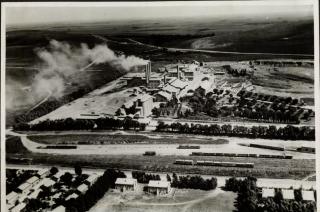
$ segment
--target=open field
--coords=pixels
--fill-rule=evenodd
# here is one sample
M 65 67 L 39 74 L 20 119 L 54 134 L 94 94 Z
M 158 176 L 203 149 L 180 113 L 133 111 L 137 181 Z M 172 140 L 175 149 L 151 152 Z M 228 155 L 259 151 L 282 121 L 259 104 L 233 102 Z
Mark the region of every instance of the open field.
M 205 212 L 209 211 L 214 212 L 221 212 L 219 211 L 231 212 L 235 209 L 233 205 L 236 197 L 236 193 L 223 191 L 218 188 L 213 191 L 202 191 L 186 189 L 176 189 L 173 197 L 156 197 L 152 195 L 144 194 L 136 192 L 130 193 L 120 193 L 117 191 L 113 191 L 107 192 L 103 198 L 99 201 L 98 201 L 96 205 L 90 209 L 90 212 L 116 211 L 127 212 L 137 211 L 141 212 L 148 211 L 164 212 L 165 211 L 172 212 L 176 212 L 180 211 L 189 212 L 197 211 L 201 212 Z

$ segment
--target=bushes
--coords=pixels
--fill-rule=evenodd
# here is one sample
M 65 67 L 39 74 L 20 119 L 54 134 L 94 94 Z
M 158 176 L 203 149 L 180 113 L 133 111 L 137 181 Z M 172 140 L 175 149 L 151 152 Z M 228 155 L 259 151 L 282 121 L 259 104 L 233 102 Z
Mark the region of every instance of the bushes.
M 149 183 L 150 180 L 160 180 L 160 176 L 159 175 L 149 174 L 144 173 L 146 172 L 138 171 L 133 171 L 132 173 L 132 177 L 136 179 L 137 179 L 138 183 Z
M 213 177 L 210 179 L 204 179 L 200 176 L 198 175 L 192 176 L 186 175 L 188 176 L 179 176 L 179 179 L 175 173 L 173 173 L 172 182 L 172 187 L 181 188 L 197 189 L 204 190 L 212 190 L 216 188 L 217 186 L 217 179 Z

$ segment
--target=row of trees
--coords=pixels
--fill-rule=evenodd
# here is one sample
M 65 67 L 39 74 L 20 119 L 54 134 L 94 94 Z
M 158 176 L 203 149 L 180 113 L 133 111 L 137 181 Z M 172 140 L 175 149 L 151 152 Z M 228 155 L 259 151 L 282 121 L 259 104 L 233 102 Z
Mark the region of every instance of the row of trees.
M 111 169 L 107 169 L 102 176 L 98 178 L 96 182 L 91 186 L 85 194 L 81 195 L 76 199 L 71 199 L 65 203 L 64 207 L 65 206 L 67 211 L 81 212 L 88 211 L 92 206 L 96 204 L 99 199 L 101 199 L 108 190 L 115 187 L 115 182 L 117 178 L 125 178 L 126 176 L 124 173 L 118 170 Z
M 88 130 L 99 129 L 103 130 L 108 129 L 116 130 L 120 129 L 129 130 L 144 130 L 146 126 L 144 123 L 140 123 L 133 119 L 128 117 L 124 119 L 117 119 L 106 117 L 104 118 L 100 118 L 95 120 L 91 119 L 73 119 L 71 118 L 55 120 L 46 120 L 35 124 L 31 124 L 21 123 L 14 126 L 14 130 L 23 131 L 34 131 L 67 130 Z
M 138 183 L 149 183 L 150 180 L 160 180 L 160 176 L 155 174 L 146 174 L 145 172 L 139 171 L 132 171 L 132 177 L 136 179 L 137 179 Z
M 233 177 L 226 180 L 226 183 L 224 189 L 230 191 L 237 192 L 238 194 L 235 205 L 238 212 L 267 212 L 279 212 L 277 211 L 286 212 L 313 212 L 316 210 L 316 206 L 314 202 L 308 202 L 302 200 L 301 190 L 295 190 L 295 200 L 284 200 L 280 189 L 275 189 L 275 196 L 272 198 L 263 198 L 256 185 L 257 179 L 253 177 L 248 177 L 244 179 L 237 179 Z
M 179 176 L 179 177 L 174 173 L 173 173 L 171 185 L 172 187 L 181 188 L 197 189 L 204 190 L 212 190 L 216 188 L 217 186 L 217 179 L 213 177 L 210 179 L 204 179 L 200 176 L 198 175 L 192 176 L 186 175 L 188 176 Z M 167 179 L 170 179 L 170 175 L 169 178 L 167 175 Z
M 199 124 L 187 124 L 176 123 L 166 124 L 163 122 L 159 122 L 157 126 L 156 131 L 163 132 L 171 132 L 193 134 L 211 135 L 220 136 L 235 136 L 239 137 L 260 138 L 278 139 L 295 140 L 315 140 L 315 128 L 305 126 L 301 127 L 297 127 L 290 125 L 285 126 L 287 127 L 282 127 L 268 126 L 270 127 L 262 126 L 254 126 L 250 127 L 242 126 L 233 126 L 229 124 L 220 125 L 216 124 L 205 125 Z

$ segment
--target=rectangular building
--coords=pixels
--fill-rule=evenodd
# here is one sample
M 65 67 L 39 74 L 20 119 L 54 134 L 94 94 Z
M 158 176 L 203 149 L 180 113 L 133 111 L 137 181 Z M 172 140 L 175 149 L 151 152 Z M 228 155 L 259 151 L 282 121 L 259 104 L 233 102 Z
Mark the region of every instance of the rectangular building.
M 137 188 L 137 179 L 129 178 L 117 178 L 116 182 L 115 183 L 115 187 L 116 189 L 122 191 L 120 192 L 127 191 L 135 191 Z
M 171 189 L 171 185 L 170 182 L 166 181 L 158 181 L 150 180 L 148 186 L 148 192 L 151 193 L 158 195 L 162 195 L 167 194 L 169 193 Z

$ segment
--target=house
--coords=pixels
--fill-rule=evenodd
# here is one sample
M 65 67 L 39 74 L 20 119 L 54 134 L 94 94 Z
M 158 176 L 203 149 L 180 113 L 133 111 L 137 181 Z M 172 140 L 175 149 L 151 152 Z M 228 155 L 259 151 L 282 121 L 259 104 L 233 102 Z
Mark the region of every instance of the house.
M 161 89 L 164 91 L 172 95 L 172 96 L 176 96 L 180 93 L 180 89 L 172 86 L 173 85 L 167 84 Z
M 302 199 L 305 201 L 315 201 L 314 192 L 315 191 L 312 191 L 302 190 Z
M 54 176 L 53 174 L 52 179 L 56 181 L 58 181 L 63 174 L 64 176 L 64 172 L 58 171 Z
M 26 210 L 26 203 L 21 203 L 19 204 L 13 208 L 12 208 L 11 212 L 25 212 Z
M 61 205 L 57 207 L 52 210 L 51 212 L 65 212 L 66 210 L 67 209 L 63 206 Z
M 10 192 L 7 196 L 6 194 L 6 200 L 7 204 L 13 204 L 18 200 L 19 194 L 13 191 L 14 192 Z
M 40 179 L 38 177 L 34 176 L 30 178 L 25 182 L 31 184 L 33 186 L 38 183 Z
M 270 197 L 273 198 L 275 194 L 275 192 L 273 188 L 272 189 L 268 188 L 263 188 L 262 191 L 262 198 L 266 198 Z
M 158 93 L 154 95 L 155 99 L 155 102 L 167 102 L 171 100 L 172 99 L 172 95 L 166 92 L 162 91 L 158 92 Z
M 43 186 L 48 188 L 54 185 L 56 182 L 48 178 L 45 178 L 42 182 L 42 184 Z
M 34 191 L 29 195 L 28 196 L 29 199 L 36 199 L 41 191 L 43 190 L 40 189 L 38 189 Z
M 36 173 L 38 174 L 40 178 L 44 178 L 48 176 L 50 172 L 48 169 L 41 169 Z
M 77 187 L 77 189 L 81 194 L 85 194 L 88 189 L 88 186 L 85 184 L 81 184 L 81 185 Z
M 295 199 L 294 196 L 294 191 L 291 189 L 282 189 L 282 194 L 284 199 L 292 200 Z
M 123 191 L 121 192 L 126 191 L 135 191 L 137 188 L 137 179 L 129 178 L 117 178 L 116 182 L 115 183 L 115 188 L 118 190 Z
M 79 194 L 74 193 L 70 194 L 69 196 L 67 196 L 65 200 L 67 201 L 71 199 L 76 199 L 80 196 L 78 195 Z
M 18 188 L 18 190 L 20 190 L 22 194 L 26 194 L 25 195 L 29 193 L 29 192 L 32 187 L 32 185 L 28 183 L 25 183 L 21 184 Z
M 98 175 L 97 174 L 93 174 L 89 176 L 85 181 L 85 183 L 89 185 L 90 186 L 94 184 L 97 180 L 98 179 Z
M 168 194 L 170 192 L 171 186 L 170 182 L 166 181 L 160 181 L 150 180 L 148 186 L 148 192 L 151 193 L 159 195 L 166 194 Z

